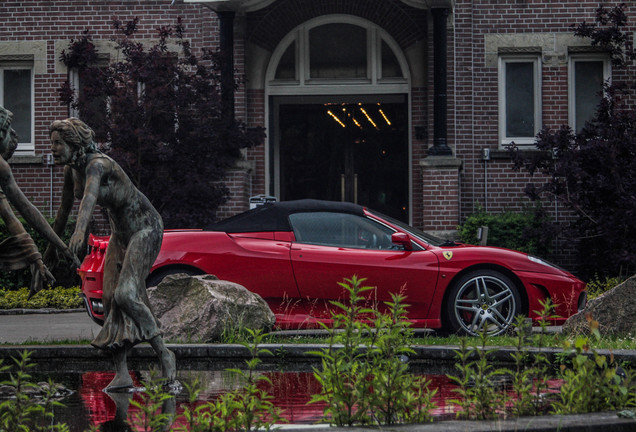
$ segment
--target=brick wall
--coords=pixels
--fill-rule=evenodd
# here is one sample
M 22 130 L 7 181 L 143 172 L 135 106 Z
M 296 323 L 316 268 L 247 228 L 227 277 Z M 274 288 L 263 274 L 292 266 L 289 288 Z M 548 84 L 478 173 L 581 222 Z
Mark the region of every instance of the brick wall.
M 473 212 L 476 202 L 494 212 L 519 209 L 528 202 L 522 190 L 531 179 L 526 174 L 512 171 L 510 160 L 506 157 L 488 162 L 487 178 L 480 152 L 482 148 L 498 149 L 498 65 L 487 62 L 486 38 L 495 35 L 500 38 L 512 35 L 530 34 L 534 37 L 551 37 L 555 40 L 572 36 L 571 25 L 585 21 L 594 22 L 595 12 L 600 2 L 587 0 L 558 2 L 505 0 L 500 1 L 482 0 L 457 0 L 453 22 L 455 31 L 455 56 L 448 61 L 456 68 L 449 72 L 456 80 L 453 91 L 456 101 L 453 112 L 449 112 L 449 127 L 455 128 L 455 153 L 465 163 L 461 181 L 461 219 Z M 554 46 L 545 45 L 542 51 L 542 124 L 554 128 L 568 123 L 568 74 L 566 58 L 556 57 L 567 52 L 553 52 Z M 631 27 L 629 31 L 633 34 L 636 27 L 636 8 L 628 4 Z M 615 80 L 624 77 L 624 73 L 616 72 L 612 75 Z M 603 2 L 606 7 L 618 5 L 619 1 Z M 569 217 L 565 212 L 561 212 L 560 217 Z M 572 37 L 579 45 L 584 42 Z
M 62 182 L 62 167 L 48 167 L 43 162 L 43 156 L 49 153 L 48 128 L 52 121 L 69 117 L 68 107 L 59 104 L 57 91 L 67 78 L 67 74 L 58 61 L 60 50 L 67 46 L 71 39 L 80 37 L 85 29 L 89 29 L 94 41 L 107 41 L 115 35 L 110 22 L 114 19 L 125 21 L 139 17 L 139 31 L 136 37 L 156 41 L 156 29 L 161 26 L 175 24 L 178 17 L 182 17 L 186 33 L 194 48 L 215 47 L 218 42 L 217 18 L 215 13 L 204 7 L 178 2 L 172 6 L 169 1 L 127 1 L 123 2 L 103 1 L 21 1 L 3 0 L 0 4 L 0 15 L 5 23 L 0 30 L 0 56 L 14 53 L 16 43 L 27 41 L 43 42 L 46 50 L 44 58 L 35 60 L 43 63 L 36 71 L 34 87 L 35 129 L 35 157 L 22 158 L 14 156 L 10 162 L 16 181 L 27 196 L 46 217 L 56 212 L 60 202 Z M 107 224 L 100 211 L 95 211 L 97 229 L 104 231 Z
M 522 191 L 531 178 L 527 174 L 512 171 L 511 161 L 502 150 L 486 163 L 481 158 L 481 149 L 499 150 L 497 47 L 506 47 L 505 42 L 527 38 L 541 49 L 542 124 L 555 128 L 568 122 L 567 46 L 573 39 L 571 25 L 584 21 L 593 22 L 598 0 L 563 1 L 515 0 L 457 0 L 448 22 L 448 143 L 462 167 L 433 176 L 426 171 L 426 149 L 433 144 L 433 56 L 430 11 L 411 7 L 401 0 L 349 0 L 345 2 L 330 0 L 280 0 L 235 20 L 235 65 L 239 76 L 245 75 L 247 40 L 270 52 L 289 31 L 306 20 L 322 15 L 335 13 L 356 15 L 379 25 L 405 49 L 417 42 L 421 44 L 427 75 L 411 88 L 411 163 L 413 224 L 418 227 L 449 231 L 474 211 L 477 204 L 493 212 L 520 209 L 529 202 Z M 127 20 L 138 16 L 140 20 L 139 38 L 153 40 L 157 26 L 173 24 L 180 15 L 194 49 L 218 46 L 218 21 L 215 13 L 203 6 L 166 1 L 22 1 L 2 0 L 0 9 L 5 25 L 0 28 L 0 55 L 6 54 L 7 44 L 25 41 L 44 44 L 43 66 L 35 79 L 35 157 L 12 163 L 16 179 L 29 198 L 47 215 L 58 206 L 61 183 L 61 168 L 44 166 L 40 158 L 48 152 L 48 126 L 53 120 L 68 117 L 68 109 L 57 102 L 57 90 L 67 77 L 58 62 L 60 47 L 89 28 L 95 40 L 107 40 L 114 34 L 110 23 L 113 18 Z M 266 146 L 259 146 L 246 152 L 247 165 L 229 173 L 228 180 L 233 199 L 219 211 L 219 215 L 230 215 L 247 207 L 249 196 L 266 192 Z M 240 85 L 236 95 L 236 114 L 249 126 L 269 126 L 265 117 L 266 98 L 263 83 L 251 86 Z M 572 214 L 548 202 L 552 212 L 563 221 L 571 219 Z M 628 2 L 632 39 L 636 28 L 636 7 Z M 625 79 L 625 72 L 613 72 L 613 80 Z M 605 7 L 617 6 L 621 1 L 607 1 Z

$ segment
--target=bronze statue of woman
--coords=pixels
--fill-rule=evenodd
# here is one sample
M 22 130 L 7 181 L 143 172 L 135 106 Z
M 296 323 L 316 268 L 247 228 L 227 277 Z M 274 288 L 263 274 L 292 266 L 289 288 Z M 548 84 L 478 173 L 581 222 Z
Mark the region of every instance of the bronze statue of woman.
M 105 319 L 103 327 L 91 344 L 96 347 L 113 353 L 116 374 L 106 391 L 119 391 L 129 389 L 133 384 L 127 368 L 126 354 L 131 347 L 141 342 L 148 341 L 159 356 L 163 378 L 169 383 L 175 380 L 176 371 L 175 356 L 165 345 L 159 328 L 160 324 L 150 308 L 146 289 L 145 280 L 159 252 L 163 236 L 163 223 L 161 217 L 144 194 L 139 191 L 122 169 L 114 160 L 97 149 L 94 131 L 77 117 L 54 122 L 50 126 L 51 151 L 56 164 L 65 165 L 62 200 L 54 226 L 57 233 L 64 229 L 75 198 L 81 199 L 75 229 L 69 245 L 73 252 L 78 253 L 86 247 L 89 222 L 97 204 L 106 209 L 111 229 L 111 237 L 105 254 L 103 290 L 104 313 Z M 48 250 L 44 257 L 47 264 L 49 255 Z
M 30 226 L 40 233 L 54 247 L 65 255 L 77 269 L 80 264 L 78 259 L 56 234 L 47 221 L 38 210 L 25 196 L 15 181 L 11 168 L 7 161 L 11 158 L 17 146 L 17 135 L 11 127 L 13 116 L 10 111 L 0 105 L 0 216 L 4 222 L 11 237 L 0 243 L 0 270 L 17 270 L 30 265 L 32 274 L 29 298 L 42 288 L 45 283 L 53 283 L 55 279 L 45 265 L 39 252 L 34 242 L 14 213 L 10 205 L 11 203 L 17 209 Z

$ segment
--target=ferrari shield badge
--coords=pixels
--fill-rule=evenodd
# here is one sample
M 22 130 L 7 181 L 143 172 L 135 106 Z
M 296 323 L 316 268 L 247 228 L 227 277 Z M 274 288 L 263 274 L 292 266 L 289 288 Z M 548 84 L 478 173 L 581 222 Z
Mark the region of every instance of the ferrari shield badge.
M 443 255 L 447 260 L 451 260 L 453 256 L 453 252 L 451 251 L 445 251 L 444 250 Z

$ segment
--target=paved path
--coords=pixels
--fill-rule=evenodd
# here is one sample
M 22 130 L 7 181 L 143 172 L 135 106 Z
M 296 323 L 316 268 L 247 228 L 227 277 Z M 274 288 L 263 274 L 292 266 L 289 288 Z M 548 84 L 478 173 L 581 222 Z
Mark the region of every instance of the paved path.
M 46 342 L 73 341 L 90 341 L 96 336 L 101 327 L 92 321 L 84 310 L 80 312 L 58 313 L 41 313 L 7 314 L 0 315 L 0 343 Z
M 8 313 L 0 311 L 0 344 L 4 343 L 51 342 L 78 341 L 90 341 L 97 335 L 101 327 L 92 321 L 84 310 L 72 312 L 61 313 L 54 311 L 47 313 L 38 313 L 34 311 L 22 310 L 26 313 Z M 550 327 L 549 331 L 554 332 L 560 331 L 560 327 Z M 298 332 L 292 331 L 284 331 L 280 334 L 292 334 Z

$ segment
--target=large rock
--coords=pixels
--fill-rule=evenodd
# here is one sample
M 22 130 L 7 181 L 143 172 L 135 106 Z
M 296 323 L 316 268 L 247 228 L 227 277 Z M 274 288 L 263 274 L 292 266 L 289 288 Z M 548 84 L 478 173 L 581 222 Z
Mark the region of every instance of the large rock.
M 608 291 L 593 300 L 589 301 L 585 309 L 569 318 L 563 326 L 563 332 L 568 333 L 575 334 L 588 332 L 588 323 L 586 317 L 588 314 L 599 323 L 599 330 L 602 335 L 626 335 L 632 333 L 636 330 L 636 276 L 632 276 L 623 283 Z
M 215 276 L 211 275 L 192 276 L 183 274 L 169 275 L 157 286 L 148 289 L 149 300 L 155 314 L 162 324 L 162 329 L 165 339 L 175 342 L 207 342 L 218 341 L 224 332 L 236 332 L 239 328 L 268 329 L 274 325 L 275 317 L 268 305 L 260 296 L 249 291 L 239 284 L 220 280 Z

